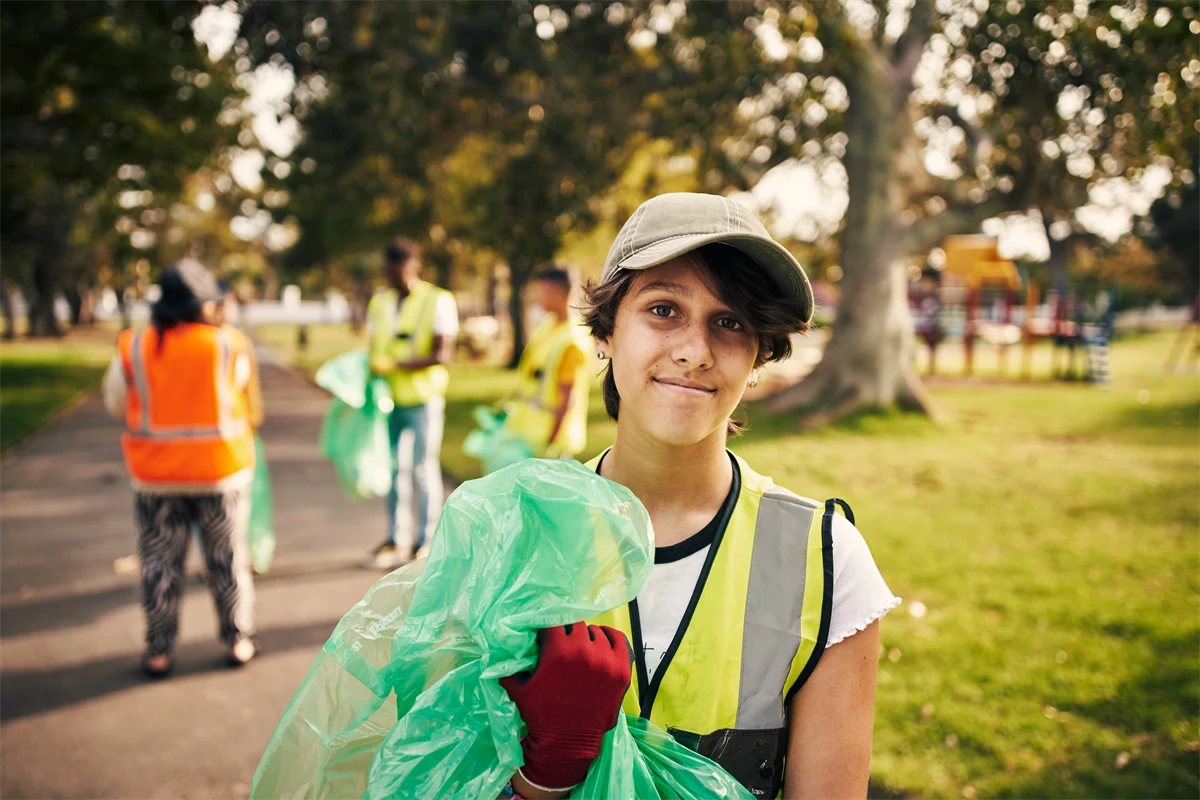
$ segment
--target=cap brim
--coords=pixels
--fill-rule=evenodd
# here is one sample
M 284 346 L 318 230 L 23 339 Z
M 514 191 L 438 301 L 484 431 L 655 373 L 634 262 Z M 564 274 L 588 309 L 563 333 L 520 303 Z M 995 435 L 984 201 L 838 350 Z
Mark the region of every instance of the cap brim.
M 707 244 L 721 243 L 736 248 L 757 263 L 775 283 L 783 300 L 793 301 L 805 322 L 812 318 L 814 300 L 810 283 L 800 264 L 787 250 L 777 243 L 758 236 L 733 233 L 710 233 L 678 236 L 659 241 L 640 249 L 616 264 L 620 268 L 634 270 L 647 269 L 664 263 Z

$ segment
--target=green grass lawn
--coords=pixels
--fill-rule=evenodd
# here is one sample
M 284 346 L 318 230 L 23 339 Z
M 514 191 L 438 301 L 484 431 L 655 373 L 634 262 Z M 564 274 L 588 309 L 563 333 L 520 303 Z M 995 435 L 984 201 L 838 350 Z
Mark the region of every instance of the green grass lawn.
M 937 384 L 932 393 L 951 421 L 939 426 L 914 417 L 863 415 L 834 428 L 814 433 L 792 433 L 786 420 L 765 420 L 735 449 L 782 484 L 816 498 L 838 495 L 848 500 L 891 588 L 906 601 L 883 624 L 873 777 L 891 791 L 929 797 L 1194 797 L 1200 793 L 1200 578 L 1200 378 L 1163 375 L 1169 334 L 1120 340 L 1113 349 L 1115 379 L 1110 390 L 1087 384 Z
M 1162 373 L 1173 333 L 1120 339 L 1113 347 L 1113 384 L 937 380 L 930 388 L 947 421 L 940 424 L 900 414 L 863 414 L 820 432 L 802 432 L 786 417 L 767 418 L 751 407 L 752 430 L 732 446 L 756 468 L 803 495 L 847 499 L 890 587 L 906 601 L 883 624 L 873 777 L 878 792 L 925 797 L 1197 797 L 1200 789 L 1200 376 Z M 512 375 L 495 366 L 454 365 L 442 463 L 457 478 L 477 476 L 478 465 L 460 452 L 474 404 L 494 402 L 512 389 Z M 592 395 L 588 456 L 611 442 L 615 426 L 604 417 L 598 391 Z M 345 334 L 313 331 L 309 349 L 332 348 L 348 346 Z M 1038 350 L 1041 372 L 1049 370 L 1049 350 Z
M 65 339 L 7 342 L 0 344 L 0 452 L 6 451 L 42 426 L 58 411 L 72 402 L 87 390 L 97 385 L 113 353 L 116 334 L 115 329 L 75 334 Z

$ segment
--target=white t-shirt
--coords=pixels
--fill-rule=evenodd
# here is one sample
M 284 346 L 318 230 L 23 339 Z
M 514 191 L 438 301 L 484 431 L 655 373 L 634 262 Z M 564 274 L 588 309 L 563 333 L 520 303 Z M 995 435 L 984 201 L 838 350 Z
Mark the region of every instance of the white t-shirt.
M 848 519 L 837 513 L 831 527 L 834 562 L 834 584 L 830 627 L 826 647 L 839 643 L 879 619 L 901 602 L 888 588 L 862 535 Z M 656 564 L 637 599 L 643 650 L 648 677 L 653 677 L 678 629 L 710 548 L 711 543 L 678 559 Z M 659 559 L 663 552 L 672 548 L 659 548 Z
M 448 291 L 439 293 L 435 307 L 432 330 L 435 336 L 455 337 L 458 333 L 459 325 L 458 311 L 455 299 L 452 293 Z

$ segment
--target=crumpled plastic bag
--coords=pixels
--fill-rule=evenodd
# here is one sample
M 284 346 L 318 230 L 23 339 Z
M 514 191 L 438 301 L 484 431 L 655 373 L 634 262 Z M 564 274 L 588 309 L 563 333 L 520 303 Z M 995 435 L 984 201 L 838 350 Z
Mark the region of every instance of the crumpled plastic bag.
M 653 539 L 647 512 L 632 493 L 575 462 L 528 460 L 463 485 L 449 497 L 440 518 L 429 558 L 416 561 L 382 578 L 340 622 L 281 718 L 253 778 L 251 798 L 496 798 L 522 761 L 520 715 L 497 679 L 536 666 L 536 630 L 588 619 L 634 598 L 653 567 Z M 682 747 L 644 720 L 626 720 L 622 713 L 585 783 L 572 794 L 577 797 L 751 797 L 740 785 L 712 762 Z
M 466 438 L 463 445 L 464 453 L 481 461 L 484 475 L 490 474 L 507 466 L 532 457 L 533 453 L 530 444 L 504 427 L 505 414 L 497 413 L 487 406 L 477 406 L 472 412 L 477 427 Z
M 391 489 L 393 470 L 393 457 L 388 429 L 388 417 L 394 406 L 386 381 L 369 371 L 367 350 L 363 349 L 347 353 L 323 364 L 314 376 L 317 384 L 333 394 L 334 398 L 323 422 L 319 439 L 321 453 L 333 463 L 344 492 L 351 499 L 365 499 L 386 496 Z
M 273 512 L 273 497 L 264 444 L 261 437 L 255 435 L 256 464 L 250 490 L 250 514 L 247 532 L 247 544 L 254 571 L 259 574 L 266 574 L 273 559 L 276 547 Z

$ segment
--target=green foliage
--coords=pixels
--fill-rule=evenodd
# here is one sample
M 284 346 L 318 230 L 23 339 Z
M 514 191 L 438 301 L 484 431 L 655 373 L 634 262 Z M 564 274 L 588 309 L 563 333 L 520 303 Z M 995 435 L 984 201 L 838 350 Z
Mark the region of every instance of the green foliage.
M 1148 243 L 1157 248 L 1164 261 L 1160 264 L 1162 283 L 1177 288 L 1176 302 L 1186 303 L 1195 299 L 1200 288 L 1200 243 L 1196 235 L 1196 220 L 1200 218 L 1200 186 L 1194 182 L 1180 191 L 1171 193 L 1155 202 L 1149 210 L 1154 227 Z
M 74 272 L 93 275 L 98 261 L 130 256 L 128 239 L 113 230 L 121 210 L 114 201 L 123 193 L 140 193 L 128 207 L 169 208 L 171 198 L 179 193 L 187 176 L 210 158 L 225 134 L 215 117 L 231 90 L 220 71 L 207 64 L 188 27 L 196 6 L 184 2 L 129 3 L 11 2 L 0 8 L 0 156 L 0 240 L 5 251 L 5 273 L 34 297 L 34 332 L 55 332 L 51 301 Z M 153 227 L 158 212 L 149 209 L 139 224 Z M 125 235 L 139 227 L 131 216 Z
M 444 275 L 465 249 L 494 253 L 508 264 L 513 287 L 511 312 L 521 341 L 521 289 L 531 272 L 557 255 L 568 232 L 589 227 L 601 211 L 596 196 L 616 181 L 647 120 L 640 110 L 646 87 L 641 66 L 625 49 L 626 25 L 588 3 L 534 8 L 525 3 L 475 3 L 333 4 L 257 4 L 246 15 L 245 31 L 256 62 L 285 57 L 307 84 L 328 86 L 328 97 L 305 106 L 305 139 L 294 155 L 303 168 L 282 181 L 292 199 L 285 211 L 297 215 L 303 235 L 287 259 L 296 268 L 352 259 L 380 247 L 397 233 L 433 240 L 429 255 Z

